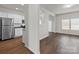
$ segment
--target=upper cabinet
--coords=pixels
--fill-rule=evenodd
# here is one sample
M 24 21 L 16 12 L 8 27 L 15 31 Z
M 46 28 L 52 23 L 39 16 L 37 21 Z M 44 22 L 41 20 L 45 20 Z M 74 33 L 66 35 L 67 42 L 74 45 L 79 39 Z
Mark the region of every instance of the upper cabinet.
M 8 18 L 14 18 L 14 14 L 8 13 Z
M 8 17 L 8 13 L 2 12 L 0 12 L 0 17 L 6 17 L 7 18 Z
M 24 18 L 24 16 L 16 14 L 4 12 L 0 12 L 0 17 L 13 18 L 14 19 L 14 23 L 22 23 L 22 21 Z
M 14 23 L 22 23 L 23 16 L 19 15 L 14 15 Z
M 14 23 L 14 27 L 20 27 L 22 23 L 22 21 L 24 18 L 24 16 L 16 14 L 4 12 L 0 12 L 0 17 L 11 18 L 12 18 Z M 22 28 L 15 28 L 15 37 L 22 36 Z

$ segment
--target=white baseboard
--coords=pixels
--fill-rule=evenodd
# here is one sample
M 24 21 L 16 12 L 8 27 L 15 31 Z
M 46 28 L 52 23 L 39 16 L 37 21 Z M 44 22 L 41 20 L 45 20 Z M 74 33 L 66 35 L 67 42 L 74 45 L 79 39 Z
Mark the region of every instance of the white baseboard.
M 35 54 L 40 54 L 40 51 L 37 52 L 31 49 L 29 46 L 25 45 L 25 47 L 26 47 L 30 50 Z
M 39 39 L 41 40 L 49 36 L 49 34 L 48 34 L 46 35 L 45 35 Z

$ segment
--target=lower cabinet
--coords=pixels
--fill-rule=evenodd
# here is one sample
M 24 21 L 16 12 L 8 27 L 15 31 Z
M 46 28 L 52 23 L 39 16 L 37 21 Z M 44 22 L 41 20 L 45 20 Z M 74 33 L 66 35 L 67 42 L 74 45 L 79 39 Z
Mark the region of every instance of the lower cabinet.
M 15 37 L 23 36 L 22 35 L 23 31 L 22 33 L 22 28 L 15 28 Z

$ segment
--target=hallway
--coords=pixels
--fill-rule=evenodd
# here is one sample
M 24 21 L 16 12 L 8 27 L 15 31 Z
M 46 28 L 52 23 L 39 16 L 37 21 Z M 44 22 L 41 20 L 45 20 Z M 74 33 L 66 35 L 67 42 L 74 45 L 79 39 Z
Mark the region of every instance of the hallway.
M 42 40 L 41 41 L 41 53 L 44 54 L 75 54 L 79 53 L 79 36 L 71 35 L 64 34 L 50 33 L 50 36 L 49 37 Z

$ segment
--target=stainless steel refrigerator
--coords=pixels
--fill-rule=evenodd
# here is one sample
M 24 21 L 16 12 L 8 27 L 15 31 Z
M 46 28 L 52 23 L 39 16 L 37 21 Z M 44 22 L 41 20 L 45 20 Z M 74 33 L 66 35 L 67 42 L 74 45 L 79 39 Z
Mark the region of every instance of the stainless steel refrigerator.
M 7 39 L 14 38 L 14 33 L 15 35 L 14 28 L 14 24 L 13 19 L 10 18 L 6 18 L 0 17 L 0 40 L 6 40 Z

